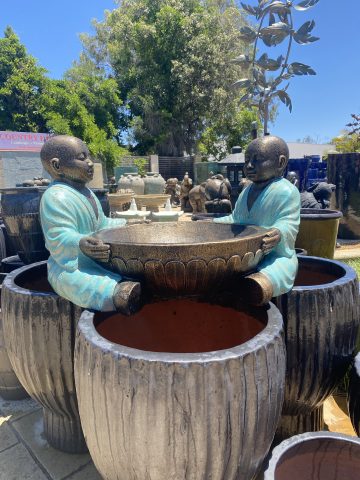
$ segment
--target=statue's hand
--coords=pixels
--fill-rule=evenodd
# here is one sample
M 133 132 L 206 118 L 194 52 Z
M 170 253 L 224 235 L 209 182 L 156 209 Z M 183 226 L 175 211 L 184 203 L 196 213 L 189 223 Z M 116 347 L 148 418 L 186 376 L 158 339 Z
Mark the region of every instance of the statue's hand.
M 84 237 L 80 240 L 79 245 L 80 250 L 87 256 L 95 260 L 103 262 L 108 262 L 110 253 L 110 246 L 107 244 L 105 244 L 99 239 L 90 236 L 88 237 Z
M 269 254 L 274 247 L 280 242 L 281 238 L 281 234 L 279 230 L 275 228 L 274 229 L 267 233 L 264 238 L 263 241 L 262 246 L 262 250 L 265 255 Z

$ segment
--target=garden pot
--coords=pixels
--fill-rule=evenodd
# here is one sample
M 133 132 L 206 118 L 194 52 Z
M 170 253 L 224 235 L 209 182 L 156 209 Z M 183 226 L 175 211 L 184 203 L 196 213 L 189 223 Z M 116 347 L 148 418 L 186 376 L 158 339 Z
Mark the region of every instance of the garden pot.
M 308 254 L 306 250 L 301 248 L 295 248 L 296 255 L 304 255 L 306 256 Z
M 2 314 L 0 309 L 0 396 L 5 400 L 19 400 L 28 397 L 27 393 L 24 389 L 16 376 L 9 359 L 5 345 L 4 338 L 2 323 Z M 0 274 L 0 303 L 1 301 L 1 293 L 2 283 L 6 275 L 7 274 Z
M 269 466 L 265 473 L 264 480 L 358 480 L 360 477 L 360 440 L 354 437 L 330 432 L 322 431 L 320 432 L 306 433 L 295 436 L 283 442 L 273 450 Z
M 335 250 L 339 223 L 339 219 L 342 217 L 342 213 L 339 211 L 323 209 L 301 209 L 299 231 L 297 237 L 295 246 L 306 250 L 309 255 L 333 259 Z
M 47 262 L 39 262 L 19 269 L 8 274 L 3 283 L 2 294 L 3 324 L 6 347 L 13 369 L 29 395 L 42 405 L 44 417 L 44 434 L 50 445 L 65 452 L 78 453 L 87 451 L 79 419 L 74 379 L 73 353 L 76 326 L 82 310 L 56 294 L 47 281 Z
M 214 304 L 186 299 L 178 299 L 148 304 L 139 312 L 131 317 L 124 317 L 114 313 L 83 312 L 79 323 L 75 349 L 75 375 L 81 420 L 89 450 L 96 467 L 102 476 L 108 480 L 185 480 L 226 480 L 253 479 L 258 472 L 272 442 L 282 405 L 285 359 L 281 315 L 274 305 L 245 311 L 232 296 L 233 303 L 218 301 Z
M 104 188 L 91 188 L 92 191 L 97 197 L 100 202 L 103 212 L 106 217 L 110 217 L 110 205 L 108 197 L 108 190 Z
M 0 189 L 2 216 L 10 242 L 22 261 L 26 264 L 48 259 L 49 253 L 45 247 L 45 242 L 41 227 L 39 211 L 40 200 L 42 192 L 45 191 L 46 187 L 19 187 Z
M 327 167 L 328 182 L 336 185 L 336 189 L 332 199 L 332 207 L 342 212 L 343 216 L 340 220 L 339 229 L 339 237 L 343 239 L 351 239 L 360 240 L 360 177 L 360 153 L 339 153 L 337 154 L 328 154 Z
M 144 179 L 137 173 L 133 173 L 129 172 L 130 173 L 124 173 L 120 178 L 118 182 L 118 188 L 119 190 L 124 189 L 131 189 L 135 194 L 140 195 L 144 195 L 144 191 L 145 187 Z
M 360 354 L 359 352 L 355 358 L 354 364 L 352 368 L 350 373 L 350 377 L 348 393 L 348 408 L 351 421 L 352 425 L 358 436 L 360 436 Z
M 6 257 L 1 260 L 1 269 L 3 273 L 9 273 L 18 268 L 20 268 L 25 265 L 20 259 L 18 255 L 13 255 L 15 256 Z
M 277 441 L 305 431 L 315 431 L 323 429 L 322 404 L 331 394 L 344 375 L 351 363 L 355 349 L 359 323 L 359 290 L 356 272 L 349 266 L 340 262 L 315 257 L 299 256 L 299 271 L 292 291 L 273 299 L 283 315 L 287 356 L 287 363 L 284 406 L 280 423 L 277 432 Z
M 160 173 L 148 172 L 147 172 L 145 177 L 144 178 L 144 194 L 163 194 L 164 192 L 166 182 Z

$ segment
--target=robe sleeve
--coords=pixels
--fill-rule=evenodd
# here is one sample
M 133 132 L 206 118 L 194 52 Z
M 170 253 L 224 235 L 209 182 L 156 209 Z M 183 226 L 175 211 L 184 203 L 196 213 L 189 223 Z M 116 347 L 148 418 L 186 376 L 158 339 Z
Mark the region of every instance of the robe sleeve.
M 126 223 L 126 219 L 116 218 L 110 218 L 106 217 L 102 209 L 100 202 L 94 193 L 93 196 L 96 202 L 98 208 L 99 220 L 99 230 L 109 228 L 114 228 L 118 226 L 124 226 Z
M 233 223 L 241 224 L 243 216 L 241 205 L 242 205 L 242 199 L 246 189 L 244 189 L 239 196 L 235 204 L 233 212 L 229 215 L 223 217 L 215 218 L 214 218 L 213 222 L 218 223 L 235 224 Z
M 276 204 L 276 218 L 272 225 L 273 228 L 277 228 L 281 234 L 281 241 L 277 249 L 280 254 L 289 258 L 294 254 L 295 243 L 300 221 L 300 195 L 297 189 L 295 188 L 285 194 L 278 196 Z
M 68 198 L 65 199 L 63 192 L 52 191 L 49 189 L 44 194 L 40 206 L 40 214 L 42 227 L 44 234 L 46 246 L 55 262 L 66 270 L 72 272 L 78 268 L 79 244 L 80 239 L 89 234 L 79 234 L 77 222 L 75 213 L 77 209 Z

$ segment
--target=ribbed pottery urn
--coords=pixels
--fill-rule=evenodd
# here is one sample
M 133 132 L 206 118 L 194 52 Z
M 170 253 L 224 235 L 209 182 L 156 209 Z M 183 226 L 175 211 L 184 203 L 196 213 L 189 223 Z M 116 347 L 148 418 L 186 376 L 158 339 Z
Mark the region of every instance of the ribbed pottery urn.
M 264 480 L 358 480 L 360 477 L 360 440 L 355 437 L 333 432 L 322 431 L 316 432 L 306 433 L 294 436 L 284 441 L 273 450 L 271 459 L 268 467 L 265 473 Z
M 258 472 L 271 444 L 282 407 L 285 366 L 285 358 L 281 315 L 275 306 L 246 312 L 238 305 L 218 302 L 214 304 L 186 299 L 174 299 L 145 305 L 141 311 L 131 317 L 125 317 L 112 313 L 102 314 L 84 311 L 79 323 L 75 349 L 75 375 L 80 415 L 88 448 L 96 467 L 102 476 L 108 480 L 205 480 L 252 480 Z
M 358 436 L 360 436 L 360 352 L 355 358 L 354 364 L 351 370 L 350 374 L 350 378 L 348 392 L 348 408 L 351 421 L 352 425 Z
M 276 304 L 283 315 L 287 356 L 287 362 L 284 407 L 277 434 L 279 440 L 308 431 L 315 431 L 323 429 L 322 405 L 342 378 L 350 365 L 354 354 L 359 323 L 359 290 L 356 272 L 349 266 L 337 261 L 313 257 L 299 256 L 299 269 L 294 287 L 290 292 L 275 299 Z
M 15 373 L 30 396 L 39 402 L 43 406 L 45 436 L 52 447 L 71 453 L 79 453 L 87 451 L 79 419 L 74 378 L 73 354 L 76 326 L 82 310 L 56 294 L 47 282 L 47 265 L 45 261 L 22 267 L 8 274 L 3 282 L 2 293 L 2 307 L 4 336 L 8 354 Z

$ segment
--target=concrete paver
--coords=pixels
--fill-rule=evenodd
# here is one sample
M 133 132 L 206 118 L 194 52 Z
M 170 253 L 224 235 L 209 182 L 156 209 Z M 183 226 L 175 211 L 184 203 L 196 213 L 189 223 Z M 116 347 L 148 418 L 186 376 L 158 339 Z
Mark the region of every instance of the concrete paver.
M 64 480 L 102 480 L 102 479 L 91 460 L 91 462 L 79 471 L 72 474 Z
M 48 477 L 43 472 L 39 466 L 31 456 L 25 446 L 19 443 L 14 446 L 0 453 L 0 480 L 48 480 Z
M 13 431 L 10 427 L 8 423 L 8 421 L 10 417 L 0 417 L 0 452 L 1 452 L 11 447 L 18 443 L 18 440 Z
M 75 455 L 64 453 L 51 447 L 44 436 L 43 431 L 43 421 L 42 410 L 38 410 L 12 422 L 12 426 L 19 435 L 24 443 L 48 473 L 52 480 L 62 480 L 74 472 L 79 470 L 83 466 L 87 465 L 91 460 L 90 454 Z

